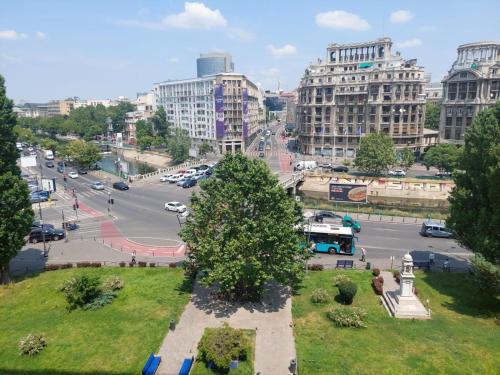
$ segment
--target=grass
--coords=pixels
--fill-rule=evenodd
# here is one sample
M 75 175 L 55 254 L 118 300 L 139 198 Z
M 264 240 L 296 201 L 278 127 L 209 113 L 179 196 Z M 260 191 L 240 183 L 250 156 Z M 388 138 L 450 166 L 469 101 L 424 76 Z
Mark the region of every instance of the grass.
M 255 340 L 256 334 L 254 330 L 245 329 L 242 330 L 244 335 L 248 340 L 249 345 L 247 349 L 248 355 L 246 361 L 239 361 L 237 369 L 233 369 L 228 372 L 218 372 L 212 369 L 207 368 L 204 362 L 200 361 L 196 361 L 189 375 L 214 375 L 230 373 L 232 375 L 253 375 L 254 373 L 253 364 L 255 352 Z
M 332 279 L 339 271 L 309 272 L 299 295 L 293 297 L 293 316 L 300 375 L 343 374 L 497 374 L 500 367 L 500 340 L 499 327 L 494 318 L 500 316 L 500 299 L 478 296 L 465 274 L 416 272 L 416 284 L 422 301 L 429 299 L 433 319 L 424 321 L 390 318 L 371 288 L 371 273 L 364 271 L 345 271 L 359 286 L 353 305 L 364 308 L 368 313 L 366 320 L 367 328 L 336 328 L 325 315 L 330 305 L 313 304 L 310 298 L 312 291 L 317 288 L 325 288 L 334 296 L 339 292 L 332 285 Z
M 182 270 L 159 268 L 88 268 L 46 272 L 11 285 L 0 287 L 0 374 L 52 374 L 136 374 L 140 372 L 149 354 L 157 351 L 168 329 L 169 319 L 178 320 L 190 295 L 182 290 L 183 275 Z M 76 310 L 68 313 L 67 305 L 62 293 L 58 289 L 62 282 L 74 275 L 83 273 L 100 276 L 103 282 L 110 275 L 120 276 L 124 281 L 125 285 L 111 304 L 94 311 Z M 48 345 L 39 355 L 32 357 L 20 357 L 18 350 L 19 339 L 30 333 L 44 335 Z

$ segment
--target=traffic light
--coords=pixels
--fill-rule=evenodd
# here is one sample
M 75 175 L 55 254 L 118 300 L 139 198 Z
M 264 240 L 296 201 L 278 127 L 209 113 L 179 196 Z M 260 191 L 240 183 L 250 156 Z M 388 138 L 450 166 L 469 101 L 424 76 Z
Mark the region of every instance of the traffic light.
M 77 208 L 75 203 L 74 205 L 73 203 L 73 211 L 74 209 L 76 212 L 76 208 Z
M 111 198 L 109 199 L 108 200 L 109 205 L 110 204 L 114 204 L 114 200 L 115 199 Z

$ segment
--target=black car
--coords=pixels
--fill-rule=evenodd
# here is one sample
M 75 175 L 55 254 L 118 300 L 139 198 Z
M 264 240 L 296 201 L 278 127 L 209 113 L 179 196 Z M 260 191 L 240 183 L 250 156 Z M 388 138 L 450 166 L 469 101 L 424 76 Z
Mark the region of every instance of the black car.
M 317 222 L 323 222 L 323 219 L 327 218 L 328 219 L 342 219 L 342 216 L 336 214 L 330 211 L 320 211 L 314 216 L 314 220 Z
M 119 190 L 129 190 L 129 186 L 123 182 L 121 181 L 113 183 L 113 188 Z
M 181 185 L 182 188 L 188 188 L 193 187 L 197 184 L 197 180 L 193 179 L 185 179 Z
M 346 173 L 350 170 L 345 166 L 337 166 L 332 168 L 332 170 L 335 172 L 341 172 Z
M 64 168 L 62 166 L 58 166 L 57 169 L 58 172 L 60 173 L 64 173 Z
M 46 167 L 51 168 L 55 167 L 54 166 L 54 165 L 53 161 L 50 160 L 45 162 Z
M 64 238 L 64 231 L 61 229 L 43 228 L 36 228 L 32 230 L 29 236 L 29 242 L 36 243 L 44 240 L 49 241 L 53 240 L 56 241 Z
M 41 229 L 42 227 L 48 229 L 55 229 L 54 225 L 50 224 L 41 224 L 41 222 L 37 220 L 32 222 L 32 230 L 37 229 Z
M 78 227 L 78 225 L 76 223 L 72 222 L 64 222 L 63 224 L 63 228 L 66 227 L 64 228 L 68 231 L 76 230 Z
M 83 175 L 88 173 L 88 170 L 85 168 L 78 168 L 77 171 L 77 173 Z
M 63 167 L 64 165 L 64 161 L 61 160 L 57 162 L 57 164 L 58 166 Z

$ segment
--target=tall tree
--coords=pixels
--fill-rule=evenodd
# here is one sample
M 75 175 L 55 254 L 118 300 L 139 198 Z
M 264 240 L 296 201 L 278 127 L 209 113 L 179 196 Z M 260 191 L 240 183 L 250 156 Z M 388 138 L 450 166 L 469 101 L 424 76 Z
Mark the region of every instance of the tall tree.
M 447 222 L 454 232 L 457 240 L 472 251 L 481 254 L 486 260 L 500 266 L 500 196 L 499 192 L 500 180 L 500 104 L 498 101 L 494 108 L 480 112 L 465 135 L 465 142 L 463 150 L 458 161 L 458 171 L 454 177 L 456 185 L 450 196 L 450 213 Z
M 67 146 L 66 151 L 69 157 L 70 157 L 82 167 L 88 168 L 96 164 L 102 157 L 99 147 L 97 145 L 78 140 L 73 141 Z
M 455 169 L 457 165 L 458 159 L 461 153 L 460 149 L 456 146 L 451 144 L 440 144 L 429 149 L 425 154 L 423 160 L 423 164 L 428 168 L 432 166 L 438 168 L 440 171 L 451 172 Z
M 440 115 L 440 107 L 439 105 L 432 102 L 428 102 L 426 105 L 425 122 L 424 127 L 430 129 L 436 130 L 439 129 Z
M 213 147 L 208 143 L 209 142 L 203 141 L 201 145 L 200 145 L 198 149 L 199 155 L 203 157 L 207 155 L 206 154 L 213 151 Z
M 397 159 L 398 159 L 398 163 L 403 169 L 407 170 L 412 167 L 415 161 L 415 156 L 414 151 L 407 147 L 398 152 Z
M 175 129 L 174 134 L 168 141 L 168 151 L 174 163 L 181 163 L 189 158 L 189 150 L 191 143 L 190 139 L 186 131 L 182 129 Z
M 46 138 L 42 140 L 41 143 L 42 148 L 46 150 L 50 150 L 54 153 L 55 153 L 59 145 L 59 143 L 58 142 L 54 140 L 49 138 Z
M 12 110 L 12 101 L 6 97 L 6 91 L 3 78 L 0 74 L 0 197 L 0 280 L 6 283 L 9 279 L 9 262 L 17 253 L 25 243 L 24 238 L 30 231 L 33 216 L 27 183 L 20 178 L 20 170 L 16 164 L 19 153 L 16 147 L 16 136 L 14 132 L 14 128 L 16 124 L 16 117 Z
M 376 175 L 387 169 L 396 163 L 396 154 L 393 141 L 389 136 L 382 133 L 371 133 L 361 138 L 361 142 L 354 161 L 356 167 L 365 172 Z
M 108 108 L 108 112 L 113 122 L 113 132 L 122 132 L 125 127 L 126 113 L 134 111 L 136 107 L 132 103 L 128 102 L 121 102 L 116 106 L 112 106 Z
M 163 137 L 167 139 L 170 137 L 170 126 L 167 121 L 166 114 L 164 107 L 160 106 L 153 116 L 150 121 L 151 121 L 153 128 L 153 134 L 159 136 Z
M 236 155 L 226 154 L 215 169 L 214 178 L 204 181 L 200 184 L 201 190 L 199 194 L 193 194 L 191 201 L 191 214 L 181 230 L 180 236 L 187 244 L 189 249 L 189 260 L 195 268 L 203 271 L 202 280 L 206 285 L 218 284 L 221 292 L 232 297 L 245 299 L 260 297 L 266 281 L 275 280 L 285 285 L 296 285 L 302 276 L 305 262 L 308 257 L 308 252 L 300 247 L 301 238 L 295 227 L 302 219 L 301 209 L 296 202 L 288 197 L 265 163 L 259 160 L 250 160 L 238 152 Z

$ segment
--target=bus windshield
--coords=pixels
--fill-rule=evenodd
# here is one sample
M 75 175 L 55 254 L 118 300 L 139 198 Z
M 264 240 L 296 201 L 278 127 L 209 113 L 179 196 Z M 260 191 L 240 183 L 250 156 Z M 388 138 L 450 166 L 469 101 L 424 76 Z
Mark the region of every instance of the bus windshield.
M 304 233 L 306 236 L 308 243 L 313 243 L 313 250 L 318 253 L 341 254 L 354 255 L 355 251 L 355 239 L 352 228 L 329 224 L 318 224 L 314 223 L 304 225 Z

